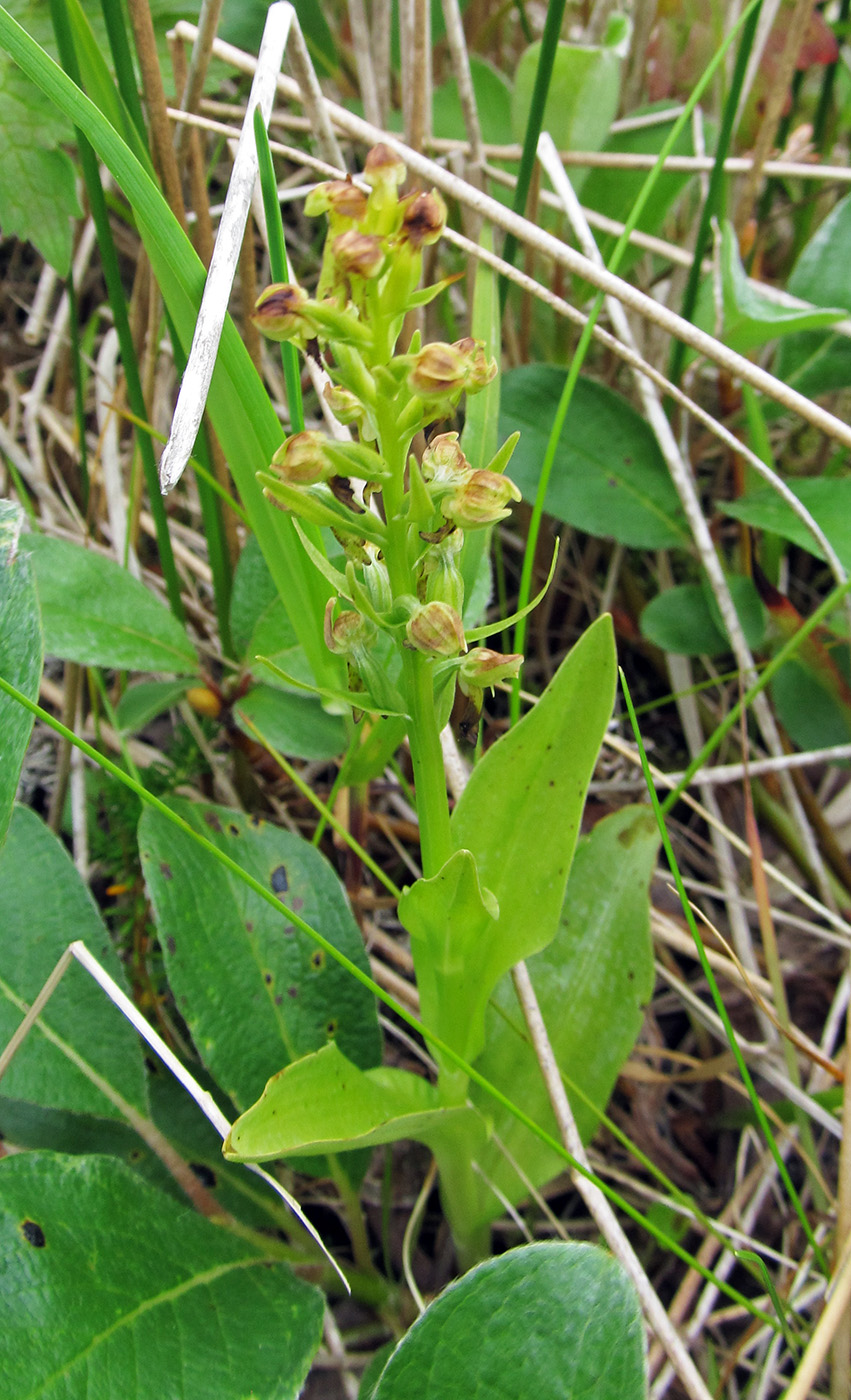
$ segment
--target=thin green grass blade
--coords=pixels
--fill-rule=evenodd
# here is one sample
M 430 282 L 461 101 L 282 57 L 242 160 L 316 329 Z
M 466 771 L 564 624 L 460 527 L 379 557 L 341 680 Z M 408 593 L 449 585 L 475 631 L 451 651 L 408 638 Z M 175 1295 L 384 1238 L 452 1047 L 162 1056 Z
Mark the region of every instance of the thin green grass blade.
M 691 761 L 677 785 L 670 791 L 660 806 L 662 817 L 666 817 L 694 776 L 716 749 L 723 739 L 739 721 L 742 713 L 752 702 L 756 695 L 766 687 L 785 663 L 791 658 L 814 629 L 827 618 L 841 600 L 851 589 L 851 579 L 833 589 L 820 605 L 763 669 L 759 677 L 732 708 L 715 730 L 701 750 Z
M 90 483 L 88 465 L 82 356 L 80 350 L 80 333 L 78 300 L 72 271 L 66 282 L 69 310 L 70 345 L 74 388 L 74 412 L 79 450 L 79 461 L 84 512 L 88 513 Z
M 263 122 L 262 114 L 258 106 L 254 113 L 254 128 L 258 159 L 261 188 L 267 227 L 271 273 L 274 283 L 285 283 L 289 282 L 289 270 L 284 237 L 283 224 L 267 130 Z M 302 432 L 305 425 L 298 356 L 296 349 L 290 342 L 281 342 L 281 354 L 292 433 Z
M 524 139 L 513 205 L 514 212 L 522 216 L 525 212 L 536 156 L 537 144 L 541 131 L 565 9 L 565 0 L 549 0 L 532 98 Z M 517 250 L 517 238 L 509 232 L 504 242 L 502 257 L 513 266 Z M 504 312 L 508 289 L 508 280 L 503 276 L 500 280 L 500 308 Z
M 131 407 L 140 416 L 145 417 L 145 404 L 120 271 L 94 149 L 85 132 L 77 127 L 78 151 L 94 223 L 118 339 Z M 157 470 L 150 441 L 142 437 L 139 443 L 162 568 L 170 606 L 176 618 L 183 624 L 185 617 L 180 592 L 180 583 L 175 564 L 164 506 L 159 490 Z M 62 0 L 51 0 L 51 13 L 59 51 L 70 82 L 77 85 L 80 75 L 72 29 Z
M 694 312 L 701 276 L 701 266 L 711 238 L 711 222 L 713 217 L 724 218 L 725 182 L 724 163 L 728 154 L 748 62 L 763 1 L 759 0 L 749 13 L 743 26 L 730 87 L 725 100 L 715 157 L 706 197 L 704 201 L 695 244 L 693 259 L 682 301 L 680 315 L 689 322 Z M 670 358 L 669 378 L 675 385 L 680 382 L 686 350 L 683 342 L 674 340 Z
M 555 416 L 542 467 L 529 527 L 519 590 L 518 611 L 528 603 L 537 542 L 548 487 L 563 426 L 605 296 L 602 291 L 597 294 L 570 365 Z M 668 157 L 698 102 L 714 76 L 732 42 L 753 11 L 761 5 L 762 0 L 752 0 L 708 64 L 664 142 L 654 165 L 648 173 L 608 263 L 608 271 L 615 274 L 629 245 L 629 240 Z M 510 705 L 510 721 L 515 724 L 520 712 L 520 681 L 519 677 L 512 690 Z M 524 622 L 515 631 L 513 651 L 523 652 L 526 630 Z
M 147 156 L 147 135 L 145 121 L 138 89 L 127 31 L 124 7 L 113 0 L 100 0 L 119 91 L 139 137 L 140 146 Z
M 267 504 L 254 474 L 266 467 L 282 439 L 281 427 L 232 320 L 226 319 L 208 409 L 254 531 L 316 677 L 335 687 L 342 674 L 338 659 L 324 648 L 321 621 L 328 589 L 305 559 L 290 519 Z M 182 345 L 190 344 L 204 284 L 204 269 L 165 200 L 128 147 L 74 83 L 0 5 L 0 44 L 52 101 L 85 133 L 131 204 L 156 277 Z
M 641 761 L 643 771 L 664 849 L 684 914 L 694 941 L 698 958 L 742 1080 L 747 1090 L 756 1117 L 785 1189 L 820 1268 L 827 1273 L 827 1261 L 814 1235 L 802 1203 L 780 1153 L 742 1053 L 695 920 L 667 830 L 662 806 L 658 799 L 625 675 L 620 668 L 621 683 Z
M 115 764 L 0 676 L 0 689 L 27 709 L 55 732 L 72 744 L 187 835 L 267 903 L 299 928 L 428 1043 L 503 1107 L 571 1167 L 597 1186 L 612 1203 L 643 1228 L 661 1245 L 716 1286 L 746 1311 L 773 1330 L 780 1329 L 776 1318 L 759 1310 L 750 1299 L 719 1278 L 589 1168 L 576 1161 L 565 1147 L 430 1030 L 399 1002 L 345 956 L 337 947 L 280 900 L 272 891 L 241 868 L 237 862 L 195 830 L 162 801 Z

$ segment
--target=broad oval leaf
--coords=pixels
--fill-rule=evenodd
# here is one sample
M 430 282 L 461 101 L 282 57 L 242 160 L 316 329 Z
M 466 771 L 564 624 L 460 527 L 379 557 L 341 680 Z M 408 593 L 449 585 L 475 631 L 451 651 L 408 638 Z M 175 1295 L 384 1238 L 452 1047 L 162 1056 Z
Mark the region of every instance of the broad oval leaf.
M 380 1375 L 369 1400 L 458 1400 L 459 1396 L 509 1396 L 516 1400 L 642 1400 L 646 1393 L 643 1327 L 637 1293 L 618 1263 L 600 1248 L 586 1244 L 539 1243 L 512 1250 L 471 1270 L 433 1302 L 398 1345 Z
M 542 128 L 550 133 L 559 150 L 597 151 L 602 147 L 617 111 L 620 94 L 621 55 L 615 46 L 597 47 L 559 43 L 556 49 L 548 97 L 543 116 Z M 512 125 L 516 141 L 523 141 L 529 119 L 542 46 L 540 40 L 526 48 L 517 66 L 512 104 Z M 588 172 L 580 169 L 571 173 L 574 186 L 579 190 Z
M 2 913 L 0 920 L 0 1043 L 5 1044 L 71 941 L 81 939 L 119 985 L 124 985 L 123 973 L 97 909 L 64 846 L 30 809 L 16 806 L 0 858 Z M 37 1024 L 19 1050 L 2 1081 L 2 1092 L 12 1099 L 104 1117 L 121 1117 L 120 1108 L 104 1095 L 80 1065 L 87 1066 L 136 1110 L 146 1112 L 146 1098 L 139 1038 L 84 969 L 73 963 L 47 1004 Z
M 851 195 L 846 195 L 831 211 L 802 251 L 789 278 L 788 289 L 792 294 L 820 306 L 828 304 L 842 307 L 851 313 Z M 781 344 L 774 372 L 801 393 L 819 395 L 851 384 L 851 338 L 843 334 L 813 332 L 790 337 Z
M 237 726 L 253 739 L 259 738 L 251 728 L 253 724 L 265 740 L 284 755 L 316 760 L 335 758 L 346 746 L 346 730 L 341 716 L 328 714 L 315 697 L 292 692 L 261 684 L 248 691 L 235 707 L 234 716 Z
M 28 556 L 18 550 L 23 511 L 10 501 L 0 501 L 0 675 L 33 701 L 38 698 L 43 659 L 43 642 L 37 595 Z M 33 715 L 11 697 L 0 692 L 0 839 L 2 847 L 10 819 L 20 773 L 33 725 Z
M 714 598 L 707 586 L 700 584 L 684 584 L 663 591 L 644 608 L 639 618 L 642 636 L 670 653 L 692 656 L 715 656 L 730 651 L 730 643 Z M 740 575 L 730 575 L 727 581 L 748 645 L 753 649 L 762 645 L 765 633 L 765 612 L 751 578 Z
M 846 570 L 851 568 L 851 478 L 791 477 L 785 481 L 821 527 Z M 726 514 L 753 526 L 782 536 L 819 558 L 823 558 L 823 552 L 808 529 L 785 501 L 768 487 L 757 487 L 733 501 L 716 502 L 717 507 Z
M 452 834 L 456 848 L 474 853 L 480 886 L 493 894 L 500 909 L 485 946 L 472 951 L 478 978 L 475 1001 L 472 996 L 466 1014 L 474 1021 L 500 976 L 519 960 L 545 947 L 556 933 L 587 790 L 614 701 L 616 657 L 611 617 L 605 613 L 584 634 L 568 654 L 534 708 L 487 751 L 474 770 L 452 816 Z
M 625 400 L 600 384 L 580 376 L 564 423 L 545 502 L 546 511 L 556 518 L 592 534 L 609 537 L 634 548 L 661 548 L 687 545 L 689 538 L 679 500 L 651 428 Z M 549 437 L 567 372 L 561 368 L 539 364 L 521 366 L 503 375 L 501 395 L 500 438 L 520 429 L 521 437 L 511 463 L 510 474 L 528 502 L 534 501 Z
M 653 987 L 654 969 L 650 925 L 649 886 L 657 856 L 660 834 L 649 806 L 628 806 L 602 820 L 578 843 L 557 934 L 548 947 L 528 960 L 528 968 L 558 1064 L 564 1075 L 577 1126 L 584 1141 L 590 1141 L 599 1121 L 595 1110 L 604 1111 L 620 1070 L 634 1046 Z M 495 990 L 487 1014 L 485 1047 L 476 1067 L 555 1137 L 559 1133 L 536 1057 L 529 1046 L 527 1032 L 510 977 L 504 977 Z M 484 1177 L 514 1203 L 526 1197 L 530 1185 L 541 1186 L 564 1169 L 563 1160 L 473 1084 L 469 1097 L 493 1118 L 494 1132 L 478 1158 Z M 490 1189 L 481 1194 L 484 1218 L 494 1219 L 505 1208 Z
M 70 542 L 42 535 L 29 535 L 24 546 L 31 556 L 41 606 L 46 653 L 86 665 L 183 674 L 197 672 L 198 660 L 185 632 L 164 604 L 113 560 Z
M 380 1060 L 380 1039 L 374 998 L 309 938 L 212 857 L 191 835 L 178 829 L 150 807 L 140 819 L 139 840 L 144 876 L 157 920 L 170 986 L 204 1063 L 240 1109 L 258 1099 L 269 1077 L 285 1065 L 335 1039 L 346 1056 L 365 1069 Z M 299 836 L 232 809 L 175 800 L 170 804 L 189 825 L 223 851 L 329 939 L 366 972 L 368 967 L 361 936 L 337 877 L 322 855 Z
M 474 1124 L 480 1139 L 484 1139 L 483 1120 L 468 1106 L 447 1107 L 441 1103 L 437 1088 L 424 1078 L 400 1069 L 379 1067 L 363 1071 L 346 1059 L 334 1043 L 298 1060 L 271 1077 L 260 1099 L 235 1122 L 222 1148 L 226 1159 L 237 1161 L 260 1161 L 368 1147 L 408 1138 L 428 1143 L 432 1148 Z
M 296 1400 L 322 1335 L 323 1299 L 319 1291 L 302 1282 L 273 1254 L 216 1226 L 147 1184 L 120 1163 L 107 1157 L 72 1157 L 36 1152 L 12 1157 L 0 1163 L 0 1249 L 4 1263 L 0 1357 L 4 1395 L 10 1400 L 118 1400 L 158 1400 L 179 1394 L 182 1400 L 208 1400 L 214 1396 L 253 1396 L 260 1400 Z

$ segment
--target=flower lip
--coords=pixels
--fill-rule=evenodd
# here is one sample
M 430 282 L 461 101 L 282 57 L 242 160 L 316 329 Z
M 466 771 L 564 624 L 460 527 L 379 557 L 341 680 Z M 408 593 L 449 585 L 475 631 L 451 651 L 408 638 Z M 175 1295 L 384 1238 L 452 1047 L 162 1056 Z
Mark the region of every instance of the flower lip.
M 302 288 L 294 285 L 277 283 L 266 288 L 257 300 L 254 312 L 250 319 L 260 332 L 270 338 L 281 340 L 290 338 L 311 328 L 304 310 L 309 297 Z

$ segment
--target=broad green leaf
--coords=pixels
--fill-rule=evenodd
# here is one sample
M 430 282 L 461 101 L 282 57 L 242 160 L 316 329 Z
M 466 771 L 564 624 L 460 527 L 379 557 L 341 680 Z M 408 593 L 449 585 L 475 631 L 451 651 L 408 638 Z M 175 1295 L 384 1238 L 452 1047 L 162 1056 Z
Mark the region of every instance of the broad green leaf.
M 357 728 L 359 746 L 345 758 L 342 780 L 349 786 L 370 782 L 384 773 L 393 756 L 404 740 L 408 723 L 402 718 L 375 718 L 364 716 Z
M 342 668 L 324 646 L 321 631 L 322 610 L 329 590 L 303 555 L 290 518 L 268 506 L 255 475 L 266 468 L 282 439 L 282 430 L 267 395 L 233 322 L 226 318 L 207 408 L 252 526 L 317 678 L 333 685 L 339 681 Z M 0 43 L 33 81 L 86 134 L 129 201 L 178 338 L 188 354 L 205 279 L 205 269 L 169 207 L 143 167 L 99 111 L 13 20 L 7 10 L 0 6 Z
M 129 686 L 116 707 L 116 715 L 119 729 L 125 733 L 136 733 L 143 728 L 153 719 L 164 713 L 181 700 L 191 684 L 191 677 L 183 680 L 143 681 Z
M 799 657 L 793 657 L 782 667 L 768 687 L 780 721 L 794 744 L 803 751 L 851 742 L 851 718 L 848 707 L 844 704 L 824 673 L 807 664 Z
M 287 1066 L 269 1080 L 260 1099 L 235 1122 L 222 1150 L 228 1160 L 259 1161 L 335 1152 L 373 1146 L 403 1139 L 417 1139 L 435 1148 L 458 1132 L 462 1124 L 475 1123 L 480 1139 L 485 1138 L 481 1119 L 469 1107 L 442 1107 L 437 1089 L 427 1080 L 403 1070 L 379 1067 L 364 1071 L 353 1065 L 333 1043 Z
M 602 1249 L 586 1244 L 539 1243 L 511 1250 L 472 1269 L 433 1302 L 397 1346 L 373 1390 L 371 1400 L 457 1400 L 461 1396 L 510 1397 L 514 1400 L 644 1400 L 646 1393 L 643 1326 L 637 1293 L 618 1263 Z
M 640 617 L 640 628 L 643 636 L 666 651 L 687 656 L 715 656 L 730 651 L 730 644 L 713 596 L 707 586 L 700 584 L 685 584 L 668 589 L 658 595 L 643 610 Z M 726 578 L 750 648 L 760 647 L 765 635 L 765 613 L 752 580 L 742 575 L 733 575 Z
M 268 657 L 284 671 L 304 682 L 313 680 L 311 668 L 265 560 L 254 536 L 249 536 L 240 556 L 235 572 L 230 608 L 231 630 L 235 646 L 245 668 L 258 674 L 271 684 L 287 689 L 286 685 L 256 661 L 258 655 Z
M 488 749 L 474 770 L 453 814 L 451 828 L 455 848 L 473 852 L 481 888 L 490 891 L 498 903 L 499 915 L 486 944 L 471 953 L 481 995 L 486 999 L 500 977 L 518 960 L 544 948 L 556 933 L 588 785 L 611 713 L 614 696 L 616 659 L 611 618 L 607 613 L 594 623 L 570 651 L 532 711 Z
M 719 331 L 726 345 L 742 354 L 746 354 L 780 337 L 828 326 L 843 318 L 846 313 L 839 306 L 825 307 L 822 295 L 817 306 L 808 309 L 785 306 L 761 292 L 757 284 L 749 279 L 743 267 L 734 230 L 728 222 L 723 225 L 721 248 L 721 275 L 723 310 L 723 325 Z M 714 334 L 718 334 L 713 277 L 707 276 L 701 285 L 694 317 L 695 324 Z
M 491 893 L 480 886 L 475 860 L 469 850 L 457 850 L 434 877 L 418 880 L 402 892 L 398 917 L 411 936 L 423 1022 L 468 1061 L 477 1057 L 484 1041 L 484 1012 L 489 989 L 481 974 L 480 953 L 495 937 L 499 906 Z
M 0 223 L 5 237 L 16 236 L 33 244 L 45 260 L 63 277 L 69 274 L 72 253 L 73 223 L 82 213 L 77 194 L 74 164 L 58 144 L 65 136 L 65 123 L 57 123 L 45 109 L 41 94 L 14 66 L 6 55 L 0 55 L 0 114 Z
M 179 1394 L 182 1400 L 208 1400 L 214 1396 L 253 1396 L 260 1400 L 296 1400 L 322 1335 L 323 1298 L 260 1244 L 236 1237 L 151 1187 L 117 1161 L 106 1157 L 69 1157 L 46 1153 L 28 1153 L 0 1162 L 0 1226 L 4 1272 L 0 1357 L 4 1394 L 10 1399 L 66 1400 L 87 1397 L 158 1400 Z
M 115 561 L 70 542 L 42 535 L 29 535 L 22 546 L 31 554 L 41 608 L 46 653 L 86 665 L 177 673 L 197 673 L 198 660 L 186 634 L 165 605 Z
M 318 700 L 312 697 L 281 690 L 270 685 L 259 685 L 252 688 L 235 706 L 234 715 L 237 726 L 252 738 L 257 738 L 243 717 L 247 718 L 276 749 L 286 756 L 295 756 L 307 759 L 329 759 L 338 756 L 346 746 L 346 730 L 342 719 L 323 710 Z
M 835 206 L 802 251 L 789 278 L 788 291 L 817 305 L 835 305 L 851 313 L 851 194 Z M 812 332 L 787 339 L 780 345 L 774 373 L 803 393 L 816 396 L 851 384 L 851 339 L 847 335 Z
M 610 537 L 633 548 L 661 548 L 687 545 L 689 539 L 679 501 L 657 443 L 648 425 L 627 402 L 604 386 L 580 376 L 564 425 L 545 502 L 546 511 L 556 518 L 592 534 Z M 500 437 L 520 429 L 521 438 L 510 465 L 510 475 L 528 501 L 534 501 L 541 467 L 567 371 L 541 364 L 518 367 L 502 376 Z
M 543 117 L 542 129 L 550 133 L 558 150 L 596 151 L 601 148 L 617 111 L 620 96 L 621 56 L 616 46 L 596 47 L 559 43 L 556 51 L 549 93 Z M 522 142 L 527 126 L 541 49 L 540 41 L 529 46 L 522 55 L 516 69 L 511 115 L 515 140 Z M 578 169 L 570 174 L 575 188 L 581 188 L 587 172 Z
M 528 968 L 557 1060 L 565 1078 L 578 1129 L 587 1143 L 598 1123 L 594 1107 L 604 1111 L 618 1075 L 636 1040 L 654 981 L 653 953 L 649 927 L 649 885 L 655 865 L 660 836 L 652 812 L 648 806 L 628 806 L 600 821 L 577 847 L 557 934 L 546 950 L 529 959 Z M 497 988 L 487 1014 L 485 1049 L 476 1067 L 556 1137 L 559 1133 L 510 977 L 504 977 Z M 511 1163 L 512 1158 L 535 1187 L 543 1184 L 563 1170 L 563 1161 L 506 1112 L 471 1085 L 471 1097 L 494 1118 L 495 1137 L 484 1145 L 479 1161 L 485 1177 L 514 1202 L 524 1198 L 529 1190 Z M 491 1219 L 504 1209 L 490 1191 L 482 1193 L 484 1212 Z M 508 1157 L 495 1147 L 497 1139 L 508 1149 Z
M 826 478 L 822 477 L 790 478 L 785 481 L 821 527 L 846 569 L 851 569 L 851 477 Z M 810 532 L 786 502 L 768 487 L 760 487 L 744 494 L 734 501 L 716 502 L 716 507 L 728 515 L 745 523 L 781 536 L 819 558 L 824 558 L 823 553 Z
M 63 845 L 30 809 L 16 806 L 0 858 L 2 913 L 0 920 L 0 1044 L 6 1044 L 71 940 L 81 939 L 118 983 L 124 985 L 123 973 L 97 909 Z M 2 1082 L 3 1095 L 44 1106 L 107 1117 L 120 1116 L 120 1111 L 69 1057 L 82 1061 L 135 1109 L 145 1112 L 146 1102 L 139 1040 L 127 1022 L 86 972 L 76 963 L 70 967 L 39 1018 L 52 1039 L 36 1025 L 16 1055 Z M 0 1099 L 0 1132 L 2 1128 L 2 1103 Z
M 144 875 L 157 920 L 170 986 L 204 1063 L 239 1108 L 256 1101 L 267 1079 L 282 1066 L 336 1039 L 343 1053 L 362 1068 L 376 1064 L 381 1054 L 374 998 L 306 936 L 216 861 L 190 837 L 149 807 L 140 822 L 139 839 Z M 321 854 L 300 837 L 263 821 L 223 807 L 174 800 L 171 805 L 185 820 L 269 888 L 366 971 L 368 966 L 361 936 L 336 875 Z
M 38 698 L 43 658 L 43 638 L 37 596 L 28 554 L 19 552 L 22 510 L 10 501 L 0 500 L 0 675 L 34 701 Z M 33 716 L 10 697 L 2 693 L 0 700 L 0 844 L 2 849 L 11 814 L 20 773 L 33 725 Z
M 489 63 L 471 53 L 470 58 L 470 71 L 484 143 L 506 146 L 514 140 L 510 115 L 511 88 L 505 77 Z M 458 92 L 457 81 L 454 76 L 433 91 L 433 133 L 435 137 L 449 139 L 466 139 L 467 133 Z

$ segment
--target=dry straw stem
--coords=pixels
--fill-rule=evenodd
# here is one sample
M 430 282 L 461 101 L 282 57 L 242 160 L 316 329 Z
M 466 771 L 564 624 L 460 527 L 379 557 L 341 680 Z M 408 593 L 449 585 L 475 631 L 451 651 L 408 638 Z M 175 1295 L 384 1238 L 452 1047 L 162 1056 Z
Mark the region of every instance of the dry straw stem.
M 697 492 L 690 467 L 683 458 L 654 383 L 645 375 L 635 372 L 636 385 L 648 421 L 655 436 L 680 499 L 702 565 L 711 586 L 746 685 L 753 684 L 757 673 Z M 549 133 L 542 133 L 537 152 L 589 261 L 601 267 L 603 261 Z M 818 876 L 823 895 L 830 888 L 820 852 L 790 774 L 784 769 L 779 772 L 784 799 L 799 831 L 809 861 Z M 784 751 L 771 707 L 764 692 L 754 698 L 753 710 L 769 751 L 776 758 Z M 733 898 L 727 901 L 740 955 L 749 967 L 756 969 L 756 959 L 750 942 L 749 929 Z M 635 352 L 634 337 L 623 307 L 615 297 L 607 297 L 607 307 L 618 338 Z M 717 849 L 723 882 L 734 896 L 736 875 L 728 852 Z M 706 799 L 710 808 L 716 803 L 714 793 L 707 792 Z M 700 747 L 702 738 L 695 726 L 694 738 Z
M 408 147 L 393 136 L 359 118 L 337 104 L 324 100 L 323 105 L 328 117 L 341 132 L 369 146 L 382 141 L 396 151 L 414 174 L 435 187 L 565 268 L 569 272 L 585 280 L 677 338 L 736 378 L 743 380 L 845 446 L 851 448 L 851 427 L 756 365 L 623 280 L 596 266 L 592 261 L 421 154 Z M 213 47 L 216 56 L 243 72 L 255 73 L 257 60 L 218 39 Z M 305 101 L 298 83 L 281 75 L 277 81 L 278 93 L 288 101 Z M 175 31 L 187 39 L 193 39 L 197 28 L 181 20 Z
M 730 449 L 745 460 L 783 499 L 810 532 L 823 553 L 838 584 L 846 579 L 846 572 L 831 543 L 815 519 L 784 480 L 718 420 L 630 346 L 598 325 L 594 329 L 595 339 L 629 365 L 648 378 Z M 442 236 L 470 257 L 483 262 L 547 305 L 557 313 L 580 327 L 584 326 L 588 318 L 584 313 L 537 281 L 447 226 Z M 346 173 L 343 169 L 280 142 L 270 141 L 272 151 L 315 171 L 324 178 L 341 178 Z M 185 114 L 170 108 L 170 117 L 225 136 L 237 136 L 238 130 L 232 126 L 210 118 Z M 606 221 L 598 225 L 606 231 L 622 232 L 624 225 Z M 659 241 L 658 251 L 667 256 L 680 250 Z M 310 187 L 288 191 L 289 197 L 302 197 Z M 807 305 L 790 298 L 788 304 Z M 244 108 L 235 110 L 240 117 L 244 116 Z M 548 196 L 555 206 L 558 202 L 555 196 Z M 640 235 L 637 239 L 640 246 L 646 246 Z M 681 254 L 690 265 L 691 259 L 687 254 Z
M 851 1237 L 845 1243 L 841 1258 L 833 1278 L 831 1295 L 815 1329 L 800 1365 L 785 1396 L 785 1400 L 809 1400 L 820 1370 L 844 1313 L 851 1303 Z
M 607 1243 L 636 1287 L 648 1323 L 665 1350 L 688 1395 L 694 1400 L 711 1400 L 711 1395 L 643 1269 L 604 1194 L 588 1178 L 572 1172 L 574 1183 Z M 564 1145 L 582 1166 L 588 1168 L 588 1159 L 578 1131 L 527 967 L 522 961 L 512 969 L 514 985 Z
M 585 152 L 573 150 L 558 152 L 565 166 L 631 171 L 652 170 L 658 158 L 651 153 L 613 152 Z M 846 166 L 777 159 L 764 162 L 762 169 L 763 176 L 777 178 L 791 178 L 843 184 L 851 183 L 851 170 Z M 670 155 L 663 164 L 666 172 L 711 173 L 715 163 L 713 157 L 698 155 Z M 521 148 L 515 145 L 496 145 L 486 143 L 483 148 L 485 156 L 490 160 L 516 161 L 520 158 Z M 726 157 L 723 166 L 725 173 L 747 175 L 754 165 L 751 157 Z M 435 138 L 429 145 L 436 153 L 467 152 L 467 141 Z
M 223 0 L 203 0 L 198 21 L 198 33 L 192 49 L 185 81 L 182 86 L 182 93 L 179 105 L 182 111 L 192 112 L 196 111 L 202 95 L 204 83 L 221 12 Z M 185 154 L 188 128 L 180 127 L 176 134 L 175 146 L 178 160 Z

